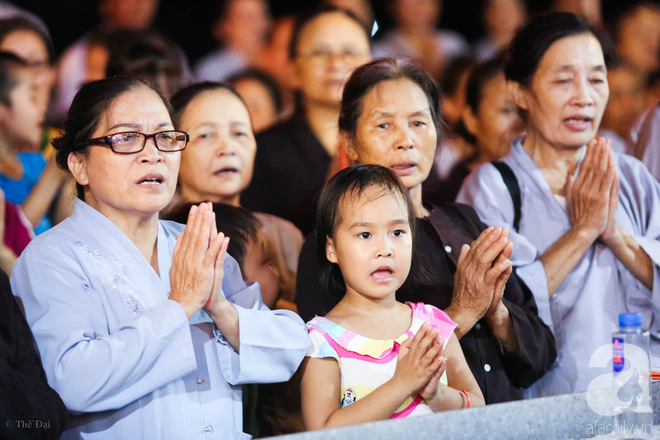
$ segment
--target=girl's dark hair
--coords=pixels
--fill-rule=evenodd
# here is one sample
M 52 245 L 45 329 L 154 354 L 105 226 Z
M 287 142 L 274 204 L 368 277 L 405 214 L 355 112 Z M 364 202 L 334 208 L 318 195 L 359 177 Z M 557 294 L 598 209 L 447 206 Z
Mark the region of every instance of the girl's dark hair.
M 298 54 L 297 52 L 302 32 L 307 25 L 318 17 L 325 14 L 332 13 L 340 13 L 356 22 L 365 33 L 368 39 L 370 35 L 369 31 L 358 17 L 352 12 L 345 9 L 327 5 L 324 5 L 304 13 L 297 16 L 294 24 L 288 50 L 289 59 L 291 60 L 296 59 Z
M 413 261 L 409 276 L 416 280 L 421 276 L 417 271 L 420 266 L 415 263 L 414 245 L 416 224 L 416 219 L 412 200 L 408 190 L 398 177 L 388 168 L 377 165 L 356 165 L 338 172 L 324 187 L 318 199 L 315 235 L 321 285 L 325 293 L 340 298 L 344 295 L 346 288 L 343 277 L 338 265 L 330 262 L 326 256 L 326 243 L 329 238 L 334 238 L 336 230 L 343 220 L 341 206 L 344 202 L 358 199 L 362 193 L 372 186 L 380 189 L 380 195 L 393 195 L 405 204 L 408 216 L 408 221 L 413 242 Z
M 48 55 L 48 61 L 49 65 L 53 65 L 55 60 L 54 50 L 52 41 L 46 27 L 32 19 L 24 16 L 13 16 L 15 17 L 0 20 L 0 45 L 5 40 L 7 36 L 16 31 L 29 31 L 37 35 L 46 48 Z
M 543 56 L 553 43 L 563 38 L 588 33 L 597 38 L 601 45 L 606 65 L 613 59 L 613 45 L 610 39 L 601 34 L 583 18 L 575 14 L 566 12 L 554 12 L 536 17 L 519 30 L 510 44 L 508 60 L 504 70 L 506 79 L 514 81 L 526 86 L 530 85 Z
M 86 141 L 91 139 L 103 116 L 117 98 L 127 92 L 143 88 L 151 90 L 158 94 L 169 114 L 173 124 L 176 126 L 176 120 L 174 112 L 168 100 L 162 94 L 140 78 L 129 76 L 118 76 L 110 78 L 103 79 L 85 84 L 76 94 L 69 109 L 64 126 L 64 134 L 52 141 L 53 147 L 57 150 L 56 161 L 59 167 L 69 172 L 68 158 L 71 153 L 84 153 L 87 149 Z M 77 194 L 80 199 L 84 201 L 84 193 L 82 185 L 76 184 Z
M 223 203 L 212 203 L 213 211 L 216 215 L 216 223 L 218 230 L 224 233 L 230 239 L 227 252 L 236 260 L 241 270 L 241 274 L 245 275 L 244 267 L 248 246 L 251 241 L 255 242 L 259 241 L 262 228 L 262 224 L 253 213 L 244 208 Z M 173 212 L 166 216 L 168 220 L 172 220 L 179 223 L 186 224 L 191 207 L 198 203 L 184 203 L 176 208 Z
M 205 81 L 192 84 L 180 90 L 174 94 L 171 99 L 171 103 L 175 113 L 180 117 L 190 102 L 199 95 L 207 91 L 222 90 L 226 90 L 235 95 L 245 106 L 245 103 L 232 85 L 226 83 Z
M 12 107 L 11 96 L 12 92 L 18 83 L 18 69 L 27 68 L 28 64 L 19 57 L 12 53 L 8 52 L 0 51 L 0 103 L 10 108 Z
M 478 113 L 481 102 L 483 98 L 483 90 L 486 84 L 493 79 L 504 72 L 505 59 L 501 57 L 497 57 L 474 66 L 469 75 L 466 85 L 466 103 L 475 115 Z
M 280 114 L 283 110 L 283 101 L 281 87 L 275 78 L 262 70 L 250 68 L 238 72 L 230 76 L 227 80 L 228 83 L 234 86 L 239 82 L 243 80 L 253 80 L 262 84 L 267 90 L 278 114 Z
M 350 77 L 343 90 L 340 114 L 338 124 L 339 130 L 354 137 L 357 131 L 358 120 L 363 110 L 363 101 L 368 92 L 380 83 L 389 80 L 407 79 L 418 85 L 427 98 L 432 119 L 436 129 L 438 144 L 442 139 L 444 131 L 444 126 L 440 104 L 441 96 L 440 88 L 428 72 L 410 61 L 396 58 L 383 58 L 368 63 L 356 69 Z

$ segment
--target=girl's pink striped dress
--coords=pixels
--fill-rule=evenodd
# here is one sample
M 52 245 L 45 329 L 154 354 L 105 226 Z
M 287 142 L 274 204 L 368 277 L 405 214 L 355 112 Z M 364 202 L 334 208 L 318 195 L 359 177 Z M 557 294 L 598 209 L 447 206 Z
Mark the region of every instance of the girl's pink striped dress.
M 447 314 L 433 306 L 421 303 L 407 303 L 412 309 L 412 322 L 410 327 L 404 334 L 393 340 L 373 340 L 352 332 L 323 317 L 316 317 L 306 324 L 312 344 L 307 356 L 314 358 L 335 358 L 339 364 L 341 375 L 341 395 L 337 396 L 343 407 L 355 402 L 392 378 L 395 371 L 400 344 L 416 334 L 425 321 L 439 330 L 439 335 L 445 339 L 445 346 L 456 325 Z M 390 418 L 399 418 L 433 413 L 421 396 L 417 395 L 408 398 Z M 447 384 L 446 373 L 441 379 L 442 383 Z

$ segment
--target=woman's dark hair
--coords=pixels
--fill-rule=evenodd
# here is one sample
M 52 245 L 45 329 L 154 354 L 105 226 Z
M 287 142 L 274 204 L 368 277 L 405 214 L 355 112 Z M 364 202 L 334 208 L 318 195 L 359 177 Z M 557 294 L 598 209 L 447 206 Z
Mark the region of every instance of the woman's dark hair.
M 611 41 L 600 33 L 583 18 L 575 14 L 566 12 L 554 12 L 536 17 L 519 30 L 510 44 L 508 60 L 504 70 L 506 79 L 514 81 L 526 86 L 530 85 L 543 56 L 553 43 L 563 38 L 588 33 L 593 35 L 600 42 L 606 65 L 613 59 L 613 46 Z
M 409 276 L 416 280 L 422 275 L 418 273 L 419 265 L 415 264 L 414 251 L 416 220 L 413 204 L 409 191 L 397 176 L 388 168 L 377 165 L 355 165 L 338 172 L 324 187 L 318 199 L 315 235 L 318 261 L 320 272 L 321 285 L 325 293 L 340 298 L 344 295 L 346 288 L 344 280 L 338 265 L 329 261 L 326 256 L 326 243 L 329 238 L 334 238 L 336 230 L 343 220 L 341 211 L 347 208 L 343 203 L 357 200 L 368 188 L 375 187 L 381 189 L 377 197 L 391 194 L 405 205 L 407 212 L 411 235 L 413 239 L 413 261 Z
M 245 107 L 245 103 L 232 85 L 226 83 L 205 81 L 192 84 L 176 92 L 170 101 L 176 114 L 180 117 L 190 102 L 199 95 L 207 91 L 226 90 L 236 96 L 243 104 Z
M 363 101 L 368 92 L 380 83 L 389 80 L 407 79 L 418 85 L 425 95 L 428 101 L 430 111 L 436 130 L 438 143 L 442 140 L 444 126 L 440 104 L 441 94 L 439 86 L 425 70 L 408 60 L 393 58 L 386 58 L 373 61 L 358 68 L 351 75 L 343 90 L 340 114 L 338 124 L 339 130 L 352 136 L 356 134 L 358 120 L 363 110 Z
M 479 108 L 483 97 L 483 91 L 486 84 L 493 79 L 504 72 L 505 59 L 501 57 L 497 57 L 474 66 L 469 75 L 466 85 L 466 103 L 475 115 L 479 112 Z
M 296 58 L 298 54 L 297 52 L 302 32 L 307 25 L 318 17 L 325 14 L 332 13 L 340 13 L 356 22 L 369 38 L 369 31 L 358 17 L 351 11 L 341 8 L 326 5 L 311 10 L 297 16 L 294 24 L 288 49 L 289 59 L 292 60 Z
M 241 270 L 241 272 L 245 277 L 244 265 L 247 254 L 247 249 L 250 242 L 259 242 L 262 228 L 262 224 L 253 213 L 244 208 L 223 203 L 212 203 L 213 211 L 215 214 L 217 229 L 222 232 L 230 239 L 227 251 L 237 262 Z M 176 208 L 173 212 L 166 216 L 166 219 L 175 221 L 179 223 L 186 224 L 191 207 L 198 203 L 184 203 Z
M 12 33 L 18 31 L 29 31 L 37 35 L 44 45 L 48 54 L 48 61 L 49 65 L 53 65 L 55 60 L 54 50 L 52 41 L 46 27 L 32 19 L 24 16 L 13 16 L 15 17 L 0 20 L 0 44 Z
M 19 57 L 12 53 L 8 52 L 0 51 L 0 103 L 10 108 L 12 104 L 10 95 L 18 83 L 17 72 L 20 69 L 29 67 L 27 63 Z
M 140 77 L 165 94 L 169 96 L 182 86 L 184 68 L 182 58 L 177 46 L 159 33 L 152 31 L 116 30 L 112 37 L 114 44 L 108 45 L 109 59 L 106 69 L 106 77 L 129 74 Z
M 279 115 L 283 110 L 283 101 L 281 87 L 275 78 L 269 74 L 261 70 L 252 68 L 240 71 L 230 76 L 227 80 L 228 83 L 234 86 L 239 82 L 243 80 L 253 80 L 258 82 L 266 88 L 277 112 Z
M 172 119 L 172 123 L 176 126 L 176 117 L 168 100 L 162 94 L 140 78 L 129 76 L 118 76 L 110 78 L 103 79 L 85 84 L 76 94 L 69 109 L 64 126 L 64 134 L 52 141 L 53 147 L 57 150 L 56 159 L 58 166 L 64 170 L 69 171 L 68 164 L 68 158 L 71 153 L 84 153 L 87 149 L 86 141 L 91 139 L 102 117 L 116 99 L 123 94 L 130 91 L 145 88 L 153 91 L 158 94 Z M 80 199 L 84 201 L 84 193 L 83 188 L 80 184 L 76 184 L 77 194 Z

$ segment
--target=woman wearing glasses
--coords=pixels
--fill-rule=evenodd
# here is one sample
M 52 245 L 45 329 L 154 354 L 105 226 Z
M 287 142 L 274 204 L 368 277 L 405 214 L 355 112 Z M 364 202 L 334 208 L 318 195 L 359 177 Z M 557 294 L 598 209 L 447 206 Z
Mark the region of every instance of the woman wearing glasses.
M 338 149 L 338 131 L 337 124 L 344 85 L 353 69 L 370 60 L 369 35 L 358 18 L 348 11 L 332 7 L 324 7 L 300 16 L 295 24 L 289 49 L 289 56 L 292 74 L 292 83 L 298 95 L 297 109 L 292 117 L 257 135 L 257 150 L 252 181 L 241 197 L 242 204 L 250 210 L 272 214 L 293 222 L 306 235 L 313 229 L 315 196 L 319 193 L 328 175 L 332 160 L 336 157 Z
M 73 216 L 31 243 L 18 261 L 12 279 L 12 288 L 22 300 L 42 356 L 49 382 L 60 394 L 73 416 L 63 438 L 115 439 L 120 438 L 189 438 L 198 434 L 210 438 L 250 438 L 242 432 L 241 384 L 245 382 L 278 382 L 287 380 L 297 367 L 309 345 L 301 320 L 289 311 L 269 312 L 262 304 L 258 287 L 245 285 L 235 260 L 226 254 L 227 238 L 215 230 L 213 214 L 207 203 L 193 208 L 186 226 L 158 220 L 159 211 L 169 203 L 175 189 L 181 151 L 188 141 L 187 133 L 174 130 L 168 101 L 138 79 L 117 77 L 88 84 L 81 89 L 70 108 L 64 136 L 56 141 L 58 165 L 70 171 L 77 183 L 78 197 Z

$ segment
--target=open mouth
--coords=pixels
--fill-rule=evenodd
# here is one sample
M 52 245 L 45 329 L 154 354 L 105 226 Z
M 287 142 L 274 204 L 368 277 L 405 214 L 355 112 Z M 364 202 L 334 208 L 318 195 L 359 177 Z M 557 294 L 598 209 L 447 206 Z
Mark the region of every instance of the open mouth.
M 162 176 L 158 175 L 151 175 L 145 177 L 139 181 L 138 182 L 139 185 L 152 186 L 160 185 L 164 182 L 164 178 Z
M 563 121 L 569 128 L 577 130 L 582 130 L 591 126 L 593 118 L 586 116 L 574 116 L 564 119 Z
M 393 271 L 391 268 L 387 267 L 380 267 L 371 273 L 371 278 L 378 282 L 387 282 L 393 279 Z
M 403 162 L 395 164 L 390 166 L 390 168 L 393 172 L 399 176 L 404 176 L 412 174 L 416 169 L 418 165 L 414 162 L 411 161 L 407 162 Z
M 230 176 L 235 175 L 239 173 L 239 169 L 234 167 L 224 167 L 212 173 L 215 175 L 226 176 Z

